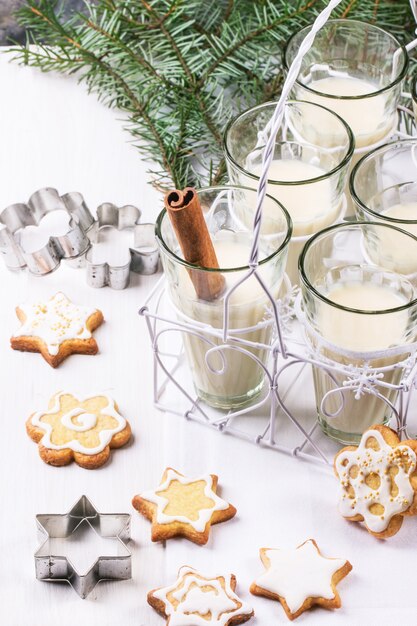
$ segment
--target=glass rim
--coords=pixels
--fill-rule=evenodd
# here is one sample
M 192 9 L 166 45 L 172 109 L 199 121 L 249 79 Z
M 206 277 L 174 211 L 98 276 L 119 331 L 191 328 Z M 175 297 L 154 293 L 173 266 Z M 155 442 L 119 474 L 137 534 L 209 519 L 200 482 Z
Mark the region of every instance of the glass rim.
M 386 216 L 368 207 L 361 199 L 355 189 L 355 178 L 360 168 L 368 159 L 371 160 L 376 153 L 388 151 L 395 146 L 404 146 L 407 144 L 414 144 L 417 148 L 417 138 L 410 138 L 408 139 L 396 140 L 384 144 L 375 148 L 363 156 L 355 165 L 352 170 L 349 180 L 349 190 L 353 200 L 365 213 L 368 213 L 377 218 L 395 224 L 417 224 L 417 218 L 414 220 L 410 220 Z
M 375 91 L 365 94 L 353 96 L 345 96 L 326 93 L 313 89 L 297 78 L 296 84 L 302 87 L 313 94 L 326 98 L 341 100 L 354 101 L 377 96 L 392 88 L 404 79 L 409 65 L 409 59 L 407 51 L 404 45 L 393 35 L 386 30 L 373 24 L 359 20 L 347 19 L 340 18 L 327 21 L 325 26 L 339 23 L 343 23 L 351 25 L 355 25 L 359 24 L 382 32 L 398 44 L 398 48 L 402 50 L 403 56 L 403 65 L 396 78 L 387 85 Z M 288 72 L 289 66 L 287 59 L 287 51 L 293 39 L 304 31 L 312 28 L 313 24 L 306 26 L 299 31 L 292 34 L 287 41 L 284 47 L 282 55 L 283 61 L 283 66 Z
M 322 230 L 311 237 L 305 245 L 300 255 L 298 263 L 299 273 L 304 286 L 316 296 L 320 300 L 329 305 L 341 311 L 350 312 L 362 315 L 379 315 L 399 312 L 408 309 L 417 304 L 417 296 L 409 302 L 401 306 L 387 309 L 377 310 L 366 310 L 353 308 L 338 304 L 329 299 L 314 287 L 306 275 L 304 268 L 304 264 L 305 258 L 312 244 L 319 238 L 334 230 L 347 228 L 353 229 L 362 226 L 369 226 L 370 222 L 358 221 L 333 225 Z M 373 226 L 391 229 L 399 232 L 414 239 L 417 246 L 417 238 L 406 231 L 391 225 L 371 222 Z
M 417 70 L 416 70 L 413 75 L 411 85 L 411 95 L 413 102 L 415 102 L 417 105 Z
M 288 100 L 284 106 L 297 104 L 308 105 L 321 108 L 335 117 L 341 122 L 347 133 L 349 143 L 347 153 L 340 162 L 333 169 L 326 173 L 312 178 L 293 181 L 281 181 L 274 179 L 267 179 L 268 184 L 280 186 L 294 186 L 315 183 L 329 178 L 343 168 L 351 159 L 355 150 L 355 141 L 353 132 L 344 119 L 334 112 L 322 105 L 302 100 Z M 244 175 L 258 182 L 261 177 L 250 172 L 240 165 L 239 165 L 230 152 L 227 141 L 230 130 L 235 123 L 250 112 L 277 106 L 277 102 L 266 102 L 247 109 L 236 116 L 229 121 L 225 129 L 223 136 L 223 148 L 227 159 Z M 301 143 L 288 141 L 285 143 Z
M 158 243 L 169 256 L 181 265 L 189 269 L 215 273 L 217 272 L 228 273 L 250 270 L 250 266 L 246 265 L 237 267 L 227 268 L 212 268 L 190 263 L 176 254 L 169 248 L 162 235 L 162 224 L 163 220 L 167 214 L 166 208 L 163 208 L 157 218 L 155 225 L 155 234 Z M 266 196 L 278 205 L 282 212 L 285 218 L 287 226 L 287 232 L 281 244 L 276 250 L 266 257 L 258 262 L 259 266 L 263 265 L 271 260 L 281 252 L 282 252 L 289 243 L 292 235 L 293 226 L 291 218 L 288 212 L 282 204 L 276 199 L 267 193 Z M 219 191 L 236 189 L 249 191 L 255 194 L 257 193 L 256 189 L 235 185 L 221 185 L 204 187 L 196 190 L 197 194 L 204 192 L 210 192 L 215 190 Z M 253 232 L 249 228 L 247 232 Z

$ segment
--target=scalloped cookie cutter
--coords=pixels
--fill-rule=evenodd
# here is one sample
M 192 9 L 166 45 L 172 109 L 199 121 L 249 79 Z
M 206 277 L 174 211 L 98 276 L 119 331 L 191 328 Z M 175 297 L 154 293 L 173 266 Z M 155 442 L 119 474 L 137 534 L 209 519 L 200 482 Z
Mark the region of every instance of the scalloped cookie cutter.
M 71 192 L 60 196 L 57 190 L 53 188 L 43 188 L 32 194 L 27 204 L 21 203 L 11 204 L 0 213 L 0 225 L 4 225 L 0 232 L 0 251 L 3 255 L 7 267 L 11 270 L 22 270 L 27 267 L 30 272 L 38 276 L 48 274 L 59 267 L 61 260 L 65 260 L 73 266 L 78 267 L 84 264 L 85 255 L 90 245 L 87 232 L 95 221 L 87 206 L 82 195 L 77 192 Z M 40 225 L 42 219 L 49 214 L 57 210 L 64 211 L 68 214 L 68 228 L 65 232 L 51 235 L 46 244 L 33 251 L 27 251 L 22 244 L 22 232 L 27 226 L 35 227 Z
M 99 513 L 95 507 L 84 494 L 66 514 L 41 514 L 36 516 L 37 526 L 42 542 L 35 554 L 35 563 L 36 579 L 43 581 L 64 581 L 70 584 L 80 597 L 85 599 L 98 583 L 103 580 L 127 580 L 131 578 L 131 554 L 126 545 L 130 538 L 130 524 L 131 516 L 127 514 L 108 514 Z M 98 557 L 89 570 L 82 574 L 79 573 L 69 559 L 65 556 L 51 554 L 50 547 L 50 539 L 68 539 L 82 524 L 86 524 L 101 537 L 118 540 L 118 555 L 114 556 L 103 555 Z
M 108 286 L 114 289 L 123 289 L 128 286 L 130 278 L 130 271 L 146 275 L 155 273 L 159 266 L 159 253 L 155 239 L 154 224 L 139 224 L 141 214 L 140 210 L 132 205 L 127 205 L 119 207 L 111 203 L 103 203 L 97 209 L 97 220 L 89 232 L 91 246 L 86 254 L 87 276 L 87 282 L 89 286 L 97 288 Z M 120 231 L 130 229 L 133 234 L 133 246 L 128 248 L 129 254 L 125 263 L 121 264 L 113 264 L 107 261 L 99 262 L 94 261 L 95 245 L 100 244 L 100 237 L 102 230 L 110 227 Z

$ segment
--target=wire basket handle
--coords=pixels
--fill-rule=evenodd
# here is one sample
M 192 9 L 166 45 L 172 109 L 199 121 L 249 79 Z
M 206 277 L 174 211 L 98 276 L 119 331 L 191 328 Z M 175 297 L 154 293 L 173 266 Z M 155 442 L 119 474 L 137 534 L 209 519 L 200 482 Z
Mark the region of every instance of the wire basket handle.
M 266 193 L 269 168 L 273 159 L 276 137 L 283 120 L 285 105 L 298 76 L 304 56 L 311 48 L 317 34 L 326 23 L 330 17 L 333 10 L 340 4 L 342 0 L 331 0 L 328 5 L 316 18 L 311 29 L 301 44 L 297 54 L 290 66 L 282 91 L 273 115 L 268 125 L 270 129 L 269 135 L 263 155 L 261 172 L 257 189 L 257 203 L 253 226 L 254 237 L 249 262 L 249 267 L 257 267 L 259 254 L 259 239 L 262 220 L 262 208 Z
M 254 235 L 248 264 L 250 269 L 244 277 L 229 289 L 224 298 L 224 313 L 223 318 L 224 322 L 223 335 L 225 342 L 228 336 L 230 298 L 236 289 L 251 276 L 255 277 L 268 296 L 272 308 L 277 330 L 278 340 L 281 353 L 285 356 L 286 351 L 282 336 L 279 319 L 279 313 L 276 301 L 268 289 L 261 277 L 257 272 L 259 261 L 259 240 L 262 222 L 262 208 L 266 193 L 269 168 L 273 159 L 276 137 L 284 116 L 285 104 L 298 76 L 303 58 L 313 45 L 316 35 L 329 19 L 332 12 L 343 0 L 330 0 L 329 4 L 317 17 L 310 31 L 303 41 L 295 58 L 290 67 L 284 83 L 281 95 L 278 101 L 273 115 L 264 131 L 265 136 L 269 130 L 269 135 L 263 155 L 261 172 L 257 189 L 257 197 L 256 208 L 253 225 L 253 231 Z

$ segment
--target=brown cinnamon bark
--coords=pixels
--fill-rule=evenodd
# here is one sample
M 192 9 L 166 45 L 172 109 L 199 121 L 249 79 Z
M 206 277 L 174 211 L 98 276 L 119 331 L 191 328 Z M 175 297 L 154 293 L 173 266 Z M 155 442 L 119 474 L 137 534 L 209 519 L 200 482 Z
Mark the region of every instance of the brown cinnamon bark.
M 218 261 L 198 197 L 195 189 L 189 187 L 182 190 L 175 190 L 168 193 L 165 197 L 164 203 L 182 251 L 185 260 L 191 264 L 206 268 L 219 268 Z M 225 279 L 221 273 L 190 269 L 189 274 L 199 298 L 210 301 L 218 298 L 225 288 Z

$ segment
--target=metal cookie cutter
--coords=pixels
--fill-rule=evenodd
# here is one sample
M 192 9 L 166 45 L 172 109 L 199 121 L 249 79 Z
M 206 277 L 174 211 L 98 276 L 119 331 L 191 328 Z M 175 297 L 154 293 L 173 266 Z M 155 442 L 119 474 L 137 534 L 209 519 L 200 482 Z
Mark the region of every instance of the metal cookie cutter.
M 111 203 L 104 203 L 97 208 L 97 221 L 89 232 L 89 237 L 92 245 L 86 254 L 87 268 L 87 284 L 98 289 L 107 285 L 114 289 L 125 289 L 129 283 L 130 271 L 142 274 L 154 274 L 159 268 L 159 254 L 155 237 L 153 224 L 139 224 L 141 213 L 137 208 L 131 205 L 126 205 L 120 208 Z M 118 230 L 131 229 L 133 234 L 133 246 L 128 248 L 129 252 L 126 263 L 119 265 L 105 261 L 99 262 L 95 261 L 95 245 L 100 244 L 100 236 L 105 228 L 111 227 Z
M 65 581 L 69 583 L 81 598 L 85 599 L 100 580 L 126 580 L 131 578 L 131 554 L 124 543 L 130 541 L 130 522 L 131 516 L 127 514 L 100 514 L 89 499 L 84 494 L 67 514 L 43 514 L 35 516 L 40 537 L 43 541 L 35 554 L 36 579 L 46 581 Z M 118 556 L 99 556 L 91 567 L 86 573 L 80 574 L 66 556 L 51 554 L 50 545 L 50 539 L 68 539 L 83 524 L 87 525 L 102 538 L 110 538 L 118 541 Z
M 93 223 L 94 219 L 85 203 L 82 195 L 76 191 L 60 196 L 57 190 L 52 188 L 43 188 L 33 193 L 27 204 L 21 203 L 13 204 L 4 209 L 0 214 L 0 225 L 5 226 L 0 231 L 0 251 L 4 256 L 7 267 L 12 270 L 21 270 L 27 267 L 30 272 L 36 275 L 44 275 L 56 270 L 62 259 L 66 259 L 71 264 L 77 267 L 84 263 L 84 256 L 90 244 L 86 233 Z M 46 244 L 39 249 L 30 252 L 25 250 L 21 242 L 21 234 L 23 229 L 29 226 L 38 226 L 44 216 L 58 210 L 65 211 L 68 215 L 68 230 L 62 234 L 51 234 Z

